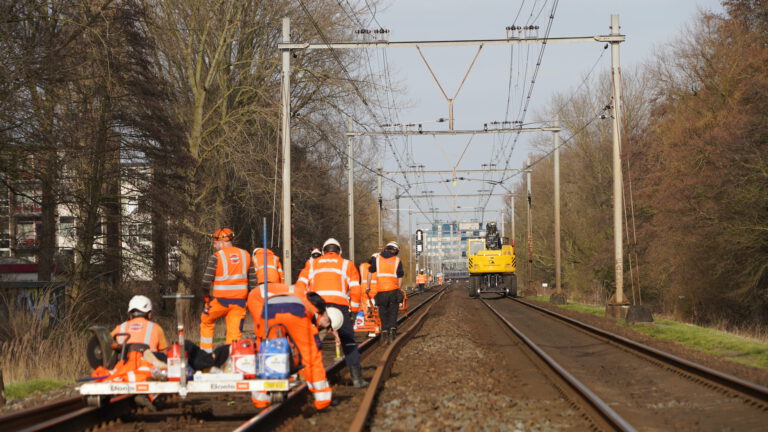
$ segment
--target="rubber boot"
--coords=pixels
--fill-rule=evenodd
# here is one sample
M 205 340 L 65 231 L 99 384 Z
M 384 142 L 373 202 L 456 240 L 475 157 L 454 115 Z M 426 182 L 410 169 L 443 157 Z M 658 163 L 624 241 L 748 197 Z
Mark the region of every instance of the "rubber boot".
M 352 377 L 353 385 L 356 388 L 363 388 L 367 386 L 368 382 L 364 379 L 362 374 L 361 367 L 357 366 L 358 367 L 350 367 L 350 373 Z
M 394 343 L 395 340 L 397 336 L 397 329 L 395 328 L 391 328 L 389 334 L 390 339 L 390 343 Z
M 387 330 L 382 330 L 380 335 L 380 339 L 383 344 L 388 344 L 390 343 L 389 336 L 389 331 Z

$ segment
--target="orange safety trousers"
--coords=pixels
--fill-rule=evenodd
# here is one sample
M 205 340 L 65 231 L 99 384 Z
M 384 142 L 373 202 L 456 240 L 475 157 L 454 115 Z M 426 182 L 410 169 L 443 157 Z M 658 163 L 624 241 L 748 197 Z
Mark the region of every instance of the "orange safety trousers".
M 312 323 L 309 317 L 299 317 L 292 313 L 277 313 L 269 320 L 270 332 L 270 337 L 276 337 L 277 324 L 282 324 L 287 330 L 301 356 L 301 362 L 303 366 L 298 373 L 306 380 L 308 386 L 314 397 L 314 406 L 318 411 L 328 407 L 331 403 L 332 397 L 332 390 L 327 380 L 322 358 L 322 352 L 319 346 L 319 338 L 317 329 Z M 266 408 L 270 403 L 268 394 L 263 391 L 252 392 L 252 402 L 256 408 Z
M 200 334 L 200 348 L 206 351 L 211 352 L 214 346 L 213 341 L 216 321 L 223 316 L 226 316 L 226 343 L 230 344 L 241 339 L 241 323 L 245 319 L 246 313 L 245 307 L 237 304 L 224 305 L 220 303 L 218 299 L 213 299 L 209 304 L 201 315 Z

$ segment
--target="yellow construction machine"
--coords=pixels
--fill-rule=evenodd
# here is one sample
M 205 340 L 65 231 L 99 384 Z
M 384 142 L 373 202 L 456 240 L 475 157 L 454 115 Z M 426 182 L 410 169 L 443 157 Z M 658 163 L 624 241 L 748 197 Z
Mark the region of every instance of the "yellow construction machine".
M 496 222 L 489 222 L 486 227 L 486 238 L 467 239 L 467 264 L 470 277 L 469 296 L 474 298 L 483 293 L 497 293 L 512 297 L 517 296 L 516 267 L 516 259 L 514 246 L 503 244 L 496 230 Z

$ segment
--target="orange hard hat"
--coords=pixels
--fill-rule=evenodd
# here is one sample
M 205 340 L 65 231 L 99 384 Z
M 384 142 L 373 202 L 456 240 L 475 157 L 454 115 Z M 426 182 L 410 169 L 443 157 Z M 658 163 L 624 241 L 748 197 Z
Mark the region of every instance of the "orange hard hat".
M 230 229 L 226 228 L 222 228 L 216 231 L 215 231 L 212 237 L 214 241 L 230 241 L 234 238 L 234 234 Z

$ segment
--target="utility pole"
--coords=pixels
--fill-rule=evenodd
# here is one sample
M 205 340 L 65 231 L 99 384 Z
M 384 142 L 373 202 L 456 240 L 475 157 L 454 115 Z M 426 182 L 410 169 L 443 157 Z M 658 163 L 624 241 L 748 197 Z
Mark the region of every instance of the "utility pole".
M 348 242 L 349 248 L 349 260 L 355 263 L 354 218 L 354 171 L 352 141 L 352 137 L 348 136 L 347 146 L 348 182 L 348 212 L 349 238 Z M 351 116 L 348 120 L 348 131 L 352 131 L 352 119 Z
M 396 241 L 399 245 L 400 243 L 400 219 L 399 212 L 396 212 Z M 399 209 L 399 205 L 400 193 L 399 188 L 396 188 L 396 193 L 395 197 L 396 203 L 396 208 Z
M 615 303 L 620 305 L 626 303 L 623 291 L 623 247 L 622 214 L 622 199 L 623 195 L 622 184 L 622 172 L 620 148 L 621 132 L 621 76 L 619 42 L 611 42 L 611 66 L 613 93 L 612 126 L 613 145 L 612 156 L 613 165 L 614 233 L 615 257 L 615 282 L 616 288 Z M 614 13 L 611 17 L 611 35 L 619 35 L 619 16 Z
M 291 181 L 290 112 L 290 49 L 282 49 L 282 152 L 283 156 L 282 173 L 282 231 L 283 263 L 285 283 L 290 285 L 292 280 L 292 268 L 291 264 L 292 256 L 291 250 L 292 246 Z M 285 45 L 290 43 L 290 18 L 285 17 L 282 21 L 282 41 Z
M 554 232 L 555 236 L 554 240 L 555 250 L 555 291 L 550 298 L 550 302 L 554 304 L 566 304 L 566 299 L 561 286 L 561 257 L 560 212 L 560 168 L 559 147 L 560 145 L 559 132 L 554 132 L 554 165 L 553 169 L 554 181 Z M 555 117 L 555 126 L 559 126 L 559 117 Z
M 512 239 L 511 243 L 513 247 L 516 247 L 516 238 L 515 215 L 515 196 L 513 193 L 510 197 L 511 219 L 511 239 Z
M 415 277 L 413 272 L 414 260 L 415 246 L 413 241 L 412 216 L 412 211 L 410 208 L 408 212 L 409 216 L 409 235 L 408 233 L 410 251 L 409 258 L 409 277 Z
M 527 196 L 527 236 L 528 258 L 528 274 L 527 289 L 532 291 L 533 287 L 532 274 L 533 248 L 531 210 L 532 205 L 531 182 L 531 175 L 530 158 L 528 158 L 526 162 Z
M 383 243 L 382 218 L 382 208 L 383 204 L 382 193 L 382 168 L 379 164 L 378 171 L 378 182 L 377 180 L 378 188 L 378 247 L 382 249 Z

